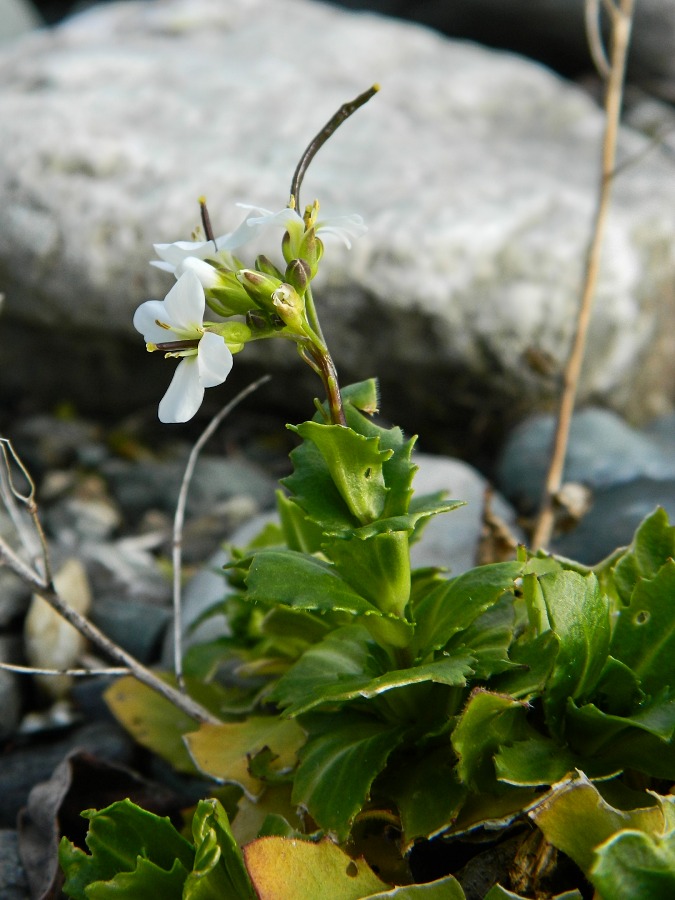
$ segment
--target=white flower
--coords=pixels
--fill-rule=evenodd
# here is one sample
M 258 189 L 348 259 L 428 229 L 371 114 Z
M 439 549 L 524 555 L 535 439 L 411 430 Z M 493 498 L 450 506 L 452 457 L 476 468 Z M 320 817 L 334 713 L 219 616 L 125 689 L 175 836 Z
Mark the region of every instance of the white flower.
M 298 241 L 305 230 L 305 224 L 302 216 L 294 209 L 287 207 L 275 213 L 271 211 L 243 204 L 236 204 L 241 208 L 260 213 L 260 215 L 250 214 L 238 231 L 245 226 L 251 229 L 257 234 L 271 226 L 278 225 L 291 233 Z M 360 215 L 351 214 L 317 219 L 314 223 L 316 234 L 332 235 L 341 239 L 347 247 L 351 249 L 351 240 L 360 237 L 368 230 Z
M 231 233 L 220 236 L 213 240 L 199 241 L 181 241 L 165 244 L 154 244 L 154 250 L 161 259 L 152 261 L 151 265 L 174 274 L 178 278 L 191 265 L 197 268 L 195 264 L 197 260 L 213 259 L 223 263 L 228 268 L 236 268 L 232 259 L 232 252 L 247 243 L 256 233 L 249 226 L 249 222 L 254 213 L 264 213 L 260 207 L 246 207 L 252 211 L 246 219 Z M 198 274 L 203 283 L 202 275 L 209 263 L 204 263 Z
M 149 350 L 164 350 L 167 355 L 181 358 L 169 387 L 159 405 L 159 420 L 166 423 L 185 422 L 192 418 L 198 410 L 203 400 L 205 389 L 223 383 L 231 370 L 233 362 L 232 354 L 222 336 L 205 329 L 203 322 L 205 303 L 204 290 L 195 272 L 185 271 L 163 301 L 147 301 L 138 308 L 133 319 L 134 327 L 143 335 Z

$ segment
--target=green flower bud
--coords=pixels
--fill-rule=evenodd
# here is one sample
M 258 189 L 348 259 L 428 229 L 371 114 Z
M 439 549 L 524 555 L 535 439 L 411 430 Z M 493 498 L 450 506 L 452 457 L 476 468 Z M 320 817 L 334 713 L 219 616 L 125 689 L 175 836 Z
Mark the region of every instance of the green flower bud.
M 257 271 L 277 278 L 281 281 L 283 281 L 284 277 L 280 270 L 265 256 L 261 254 L 255 259 L 255 268 Z
M 288 264 L 285 274 L 285 281 L 294 287 L 298 293 L 303 295 L 312 277 L 309 264 L 303 259 L 294 259 Z
M 289 283 L 284 283 L 279 286 L 272 295 L 272 300 L 275 311 L 287 326 L 296 332 L 304 332 L 305 318 L 304 311 L 305 307 L 304 300 Z
M 308 264 L 312 279 L 317 273 L 319 263 L 323 254 L 323 243 L 316 235 L 315 227 L 311 226 L 304 234 L 299 244 L 298 251 L 298 256 Z
M 237 278 L 236 273 L 220 271 L 219 276 L 219 281 L 218 285 L 204 290 L 208 307 L 220 316 L 227 317 L 234 315 L 244 315 L 255 305 L 251 298 Z
M 271 309 L 272 305 L 272 295 L 279 288 L 282 283 L 282 279 L 277 277 L 253 270 L 247 269 L 242 269 L 237 274 L 237 279 L 251 299 L 259 306 L 264 309 Z

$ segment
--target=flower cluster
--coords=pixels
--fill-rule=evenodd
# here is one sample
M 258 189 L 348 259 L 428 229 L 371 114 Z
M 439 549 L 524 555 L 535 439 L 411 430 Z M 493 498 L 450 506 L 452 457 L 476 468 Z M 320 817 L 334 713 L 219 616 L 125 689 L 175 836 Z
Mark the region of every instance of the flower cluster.
M 239 205 L 248 211 L 246 218 L 233 232 L 217 237 L 206 234 L 207 239 L 153 245 L 158 257 L 151 265 L 173 274 L 177 280 L 164 301 L 147 301 L 140 306 L 134 317 L 134 327 L 143 335 L 148 351 L 163 351 L 166 357 L 181 359 L 170 385 L 159 406 L 159 417 L 162 422 L 185 422 L 193 417 L 201 405 L 206 388 L 223 384 L 232 368 L 233 354 L 241 350 L 249 341 L 272 337 L 283 337 L 295 341 L 302 355 L 319 373 L 328 367 L 322 363 L 327 354 L 313 310 L 310 287 L 323 253 L 322 236 L 337 236 L 350 248 L 352 241 L 367 230 L 360 216 L 352 215 L 321 220 L 318 216 L 319 207 L 316 201 L 302 216 L 291 206 L 275 213 L 258 207 Z M 282 254 L 287 266 L 283 272 L 264 256 L 257 256 L 253 268 L 246 268 L 234 253 L 273 226 L 283 227 Z M 206 305 L 224 319 L 242 315 L 245 321 L 204 321 Z

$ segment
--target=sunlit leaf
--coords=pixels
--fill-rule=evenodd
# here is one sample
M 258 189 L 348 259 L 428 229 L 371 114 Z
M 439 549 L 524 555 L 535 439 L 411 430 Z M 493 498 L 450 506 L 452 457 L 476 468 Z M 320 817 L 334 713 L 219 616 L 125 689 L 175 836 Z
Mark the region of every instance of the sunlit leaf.
M 294 767 L 297 752 L 304 742 L 304 734 L 296 721 L 272 716 L 250 717 L 244 721 L 220 724 L 202 724 L 198 730 L 186 735 L 185 741 L 193 760 L 199 771 L 223 782 L 238 784 L 250 798 L 254 798 L 262 792 L 264 784 L 250 773 L 250 759 L 268 748 L 272 751 L 275 758 L 274 767 L 277 772 L 283 772 Z
M 381 881 L 363 860 L 354 860 L 328 839 L 317 843 L 280 837 L 265 837 L 248 844 L 244 849 L 245 862 L 259 900 L 360 900 L 387 886 Z
M 546 796 L 529 814 L 551 844 L 568 855 L 585 872 L 589 872 L 594 860 L 594 849 L 622 829 L 636 829 L 648 832 L 658 831 L 663 825 L 663 814 L 659 808 L 653 806 L 625 811 L 613 808 L 602 797 L 598 790 L 582 773 L 554 786 Z
M 596 848 L 596 857 L 590 872 L 590 879 L 602 896 L 614 900 L 671 900 L 675 895 L 675 830 L 663 837 L 633 830 L 623 830 Z

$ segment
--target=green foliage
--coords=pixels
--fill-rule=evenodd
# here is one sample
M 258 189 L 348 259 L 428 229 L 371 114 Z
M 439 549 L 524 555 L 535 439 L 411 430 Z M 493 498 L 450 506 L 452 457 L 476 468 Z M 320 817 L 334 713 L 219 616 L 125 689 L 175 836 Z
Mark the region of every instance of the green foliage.
M 671 829 L 654 827 L 655 796 L 633 789 L 636 777 L 647 787 L 675 781 L 675 595 L 674 530 L 660 510 L 642 524 L 631 547 L 592 571 L 568 561 L 519 554 L 518 560 L 482 565 L 454 577 L 437 570 L 410 570 L 409 549 L 427 518 L 458 506 L 439 497 L 413 499 L 412 445 L 398 429 L 382 429 L 360 409 L 374 407 L 375 385 L 368 381 L 345 391 L 346 426 L 326 425 L 322 412 L 293 430 L 303 441 L 292 454 L 294 470 L 278 498 L 279 526 L 233 555 L 226 573 L 235 592 L 222 607 L 230 621 L 232 636 L 191 653 L 191 670 L 209 680 L 227 657 L 235 685 L 215 686 L 210 708 L 219 708 L 223 724 L 198 726 L 166 708 L 143 715 L 148 696 L 112 689 L 108 699 L 116 714 L 148 745 L 184 769 L 192 768 L 242 789 L 241 811 L 254 799 L 258 832 L 267 842 L 324 834 L 347 847 L 362 820 L 396 821 L 403 854 L 419 839 L 458 835 L 490 823 L 508 824 L 527 809 L 547 841 L 572 858 L 602 894 L 619 897 L 617 882 L 635 884 L 635 897 L 660 896 L 673 870 Z M 459 883 L 451 879 L 437 885 L 398 887 L 374 896 L 408 897 L 463 896 Z M 288 844 L 252 841 L 244 857 L 267 871 L 271 847 L 290 852 Z M 193 861 L 182 862 L 181 874 L 147 856 L 164 877 L 197 884 Z M 633 807 L 613 809 L 593 784 L 632 798 Z M 220 816 L 210 820 L 207 859 L 222 842 Z M 493 898 L 519 896 L 497 883 L 487 895 Z M 305 811 L 305 826 L 289 824 L 293 808 Z

